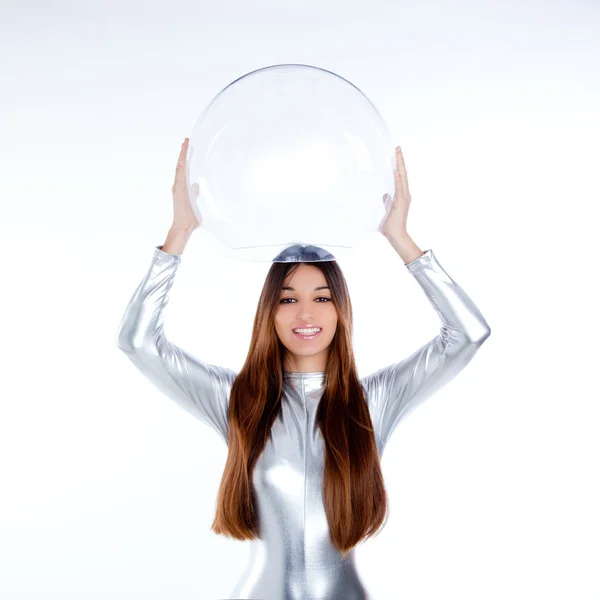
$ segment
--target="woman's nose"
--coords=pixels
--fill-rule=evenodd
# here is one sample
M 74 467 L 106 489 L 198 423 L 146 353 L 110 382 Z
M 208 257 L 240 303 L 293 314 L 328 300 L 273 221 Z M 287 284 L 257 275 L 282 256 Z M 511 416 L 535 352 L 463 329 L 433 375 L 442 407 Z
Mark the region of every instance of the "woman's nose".
M 307 308 L 300 307 L 300 309 L 297 314 L 298 319 L 302 320 L 310 320 L 313 316 L 314 315 L 314 311 L 306 307 Z
M 314 317 L 313 313 L 307 312 L 302 312 L 298 314 L 297 320 L 309 322 Z

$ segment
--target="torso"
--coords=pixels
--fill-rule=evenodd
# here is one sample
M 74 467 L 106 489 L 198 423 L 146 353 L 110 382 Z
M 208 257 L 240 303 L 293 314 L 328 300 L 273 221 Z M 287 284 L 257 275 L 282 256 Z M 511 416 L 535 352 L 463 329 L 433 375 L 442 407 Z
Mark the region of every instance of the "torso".
M 253 473 L 253 482 L 259 512 L 260 538 L 251 541 L 251 561 L 232 593 L 231 598 L 259 598 L 263 600 L 292 600 L 323 599 L 366 600 L 368 596 L 358 576 L 355 566 L 353 550 L 343 557 L 331 542 L 323 504 L 322 491 L 324 463 L 324 442 L 319 428 L 316 424 L 316 410 L 323 391 L 323 374 L 286 375 L 281 411 L 273 425 L 265 449 L 257 461 Z

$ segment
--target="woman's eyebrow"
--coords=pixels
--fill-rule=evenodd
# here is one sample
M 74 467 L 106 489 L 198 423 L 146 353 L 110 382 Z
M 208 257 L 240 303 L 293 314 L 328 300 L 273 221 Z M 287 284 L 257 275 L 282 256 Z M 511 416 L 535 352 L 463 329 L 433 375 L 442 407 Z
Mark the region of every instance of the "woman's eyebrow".
M 295 288 L 291 287 L 282 287 L 282 291 L 296 291 Z M 324 289 L 330 289 L 329 286 L 320 286 L 313 289 L 316 291 Z

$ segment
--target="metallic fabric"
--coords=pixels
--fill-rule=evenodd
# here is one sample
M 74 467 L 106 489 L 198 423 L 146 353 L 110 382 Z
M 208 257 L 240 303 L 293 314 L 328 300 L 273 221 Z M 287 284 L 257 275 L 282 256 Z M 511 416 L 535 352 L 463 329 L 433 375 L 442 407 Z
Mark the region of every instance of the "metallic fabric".
M 253 471 L 253 483 L 257 497 L 261 538 L 251 541 L 251 560 L 229 597 L 240 599 L 285 600 L 327 599 L 362 600 L 370 598 L 356 571 L 354 549 L 343 558 L 330 541 L 322 499 L 322 483 L 324 450 L 323 439 L 315 422 L 316 408 L 322 394 L 325 374 L 321 372 L 303 373 L 285 371 L 282 410 L 273 426 L 269 440 Z M 451 381 L 468 364 L 491 331 L 482 314 L 464 291 L 443 269 L 430 249 L 406 266 L 421 287 L 442 322 L 439 334 L 406 358 L 361 379 L 373 423 L 380 457 L 397 424 L 421 403 Z M 116 343 L 144 376 L 181 407 L 215 430 L 228 443 L 228 398 L 236 373 L 232 370 L 203 362 L 166 340 L 163 327 L 163 312 L 182 256 L 163 252 L 160 246 L 156 246 L 149 270 L 133 294 L 118 330 Z

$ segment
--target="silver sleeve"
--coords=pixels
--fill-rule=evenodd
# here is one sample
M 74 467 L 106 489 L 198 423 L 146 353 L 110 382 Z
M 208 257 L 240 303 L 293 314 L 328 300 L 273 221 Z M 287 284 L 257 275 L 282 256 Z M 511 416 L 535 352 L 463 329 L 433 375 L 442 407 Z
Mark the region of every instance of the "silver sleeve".
M 433 395 L 458 375 L 467 365 L 490 334 L 491 329 L 479 310 L 467 294 L 448 274 L 439 263 L 431 248 L 421 256 L 405 265 L 420 285 L 441 320 L 441 326 L 439 334 L 402 361 L 383 368 L 361 379 L 366 394 L 374 429 L 382 444 L 387 442 L 400 421 L 413 411 L 419 404 Z
M 162 246 L 156 246 L 151 264 L 147 273 L 135 291 L 125 311 L 116 335 L 117 346 L 123 351 L 139 371 L 156 387 L 189 413 L 214 428 L 223 440 L 228 444 L 228 409 L 230 392 L 236 373 L 232 370 L 203 362 L 169 341 L 164 334 L 163 313 L 182 255 L 165 253 L 161 250 Z

